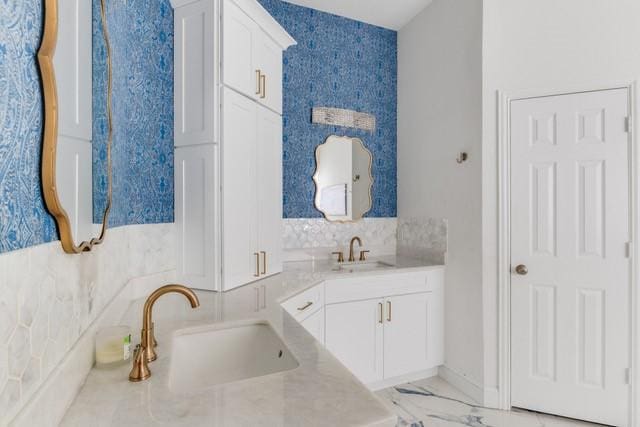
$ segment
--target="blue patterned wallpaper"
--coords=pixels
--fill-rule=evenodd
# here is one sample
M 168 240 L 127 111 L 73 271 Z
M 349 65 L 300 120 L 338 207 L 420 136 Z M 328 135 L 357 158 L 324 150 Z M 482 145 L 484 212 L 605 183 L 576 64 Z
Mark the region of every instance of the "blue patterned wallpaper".
M 54 240 L 57 236 L 54 222 L 45 209 L 41 193 L 40 176 L 40 161 L 42 122 L 42 101 L 40 93 L 40 79 L 35 57 L 40 41 L 43 13 L 42 0 L 18 0 L 12 1 L 0 0 L 0 253 L 18 249 Z
M 173 128 L 174 124 L 173 79 L 173 13 L 169 0 L 109 0 L 107 4 L 107 19 L 112 51 L 113 75 L 113 118 L 114 136 L 112 149 L 113 169 L 113 203 L 110 220 L 110 226 L 150 223 L 174 222 L 173 152 L 174 148 Z M 100 222 L 106 201 L 107 180 L 106 175 L 106 131 L 105 100 L 106 64 L 104 60 L 104 44 L 100 19 L 99 0 L 93 0 L 94 18 L 94 131 L 94 221 Z
M 397 119 L 397 32 L 277 0 L 258 0 L 297 41 L 299 45 L 289 48 L 284 54 L 284 218 L 310 218 L 323 216 L 314 206 L 315 187 L 312 178 L 315 168 L 315 148 L 331 134 L 346 135 L 361 138 L 374 157 L 373 174 L 375 179 L 373 190 L 373 207 L 367 217 L 395 217 L 397 210 L 397 169 L 396 165 Z M 339 107 L 371 113 L 377 117 L 377 128 L 374 134 L 362 131 L 311 124 L 311 110 L 313 106 Z
M 109 0 L 109 20 L 114 52 L 114 129 L 114 202 L 111 225 L 166 222 L 173 222 L 173 14 L 168 0 Z M 42 127 L 42 101 L 36 55 L 40 42 L 43 14 L 42 0 L 0 0 L 0 253 L 48 242 L 58 238 L 54 222 L 45 209 L 41 194 L 40 165 Z M 97 119 L 94 128 L 95 158 L 104 160 L 106 127 L 104 116 L 104 60 L 99 60 L 104 48 L 101 37 L 97 43 L 94 33 L 95 86 L 94 115 Z M 95 166 L 94 180 L 96 184 L 94 198 L 96 207 L 104 206 L 106 181 L 98 160 Z M 94 0 L 94 25 L 99 1 Z

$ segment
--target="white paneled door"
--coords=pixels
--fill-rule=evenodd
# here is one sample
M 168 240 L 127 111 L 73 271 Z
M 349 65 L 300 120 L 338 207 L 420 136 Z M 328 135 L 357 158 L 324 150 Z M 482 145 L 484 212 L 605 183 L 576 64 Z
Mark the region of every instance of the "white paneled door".
M 619 89 L 512 101 L 511 109 L 511 232 L 512 400 L 513 406 L 618 426 L 627 424 L 628 404 L 630 260 L 628 255 L 630 235 L 629 176 L 628 93 L 626 89 Z

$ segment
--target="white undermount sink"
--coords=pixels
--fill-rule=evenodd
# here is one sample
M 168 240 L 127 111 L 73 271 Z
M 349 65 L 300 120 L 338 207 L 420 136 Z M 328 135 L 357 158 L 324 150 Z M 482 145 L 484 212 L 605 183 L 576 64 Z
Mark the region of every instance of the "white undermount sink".
M 365 271 L 383 269 L 390 268 L 394 265 L 379 261 L 362 261 L 360 262 L 346 263 L 338 264 L 334 269 L 335 271 L 350 272 Z
M 175 332 L 169 372 L 169 388 L 176 392 L 195 391 L 217 385 L 266 375 L 293 369 L 300 365 L 268 322 L 247 321 L 230 324 L 212 325 L 182 330 Z

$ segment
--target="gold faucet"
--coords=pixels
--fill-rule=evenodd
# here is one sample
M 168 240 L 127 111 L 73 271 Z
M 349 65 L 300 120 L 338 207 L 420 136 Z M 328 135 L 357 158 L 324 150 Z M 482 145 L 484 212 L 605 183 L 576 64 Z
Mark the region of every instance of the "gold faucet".
M 141 334 L 141 344 L 137 347 L 134 355 L 133 366 L 129 376 L 129 381 L 136 382 L 146 380 L 152 375 L 147 364 L 157 359 L 157 355 L 154 349 L 157 344 L 154 335 L 153 329 L 152 312 L 154 304 L 161 296 L 170 293 L 178 293 L 184 295 L 190 302 L 192 308 L 197 308 L 200 304 L 197 295 L 190 289 L 182 285 L 170 284 L 162 287 L 153 292 L 145 302 L 143 310 L 143 324 Z
M 356 240 L 360 246 L 358 247 L 362 247 L 362 240 L 357 236 L 356 236 L 351 239 L 350 244 L 350 248 L 348 261 L 350 262 L 354 262 L 355 261 L 354 252 L 354 244 Z

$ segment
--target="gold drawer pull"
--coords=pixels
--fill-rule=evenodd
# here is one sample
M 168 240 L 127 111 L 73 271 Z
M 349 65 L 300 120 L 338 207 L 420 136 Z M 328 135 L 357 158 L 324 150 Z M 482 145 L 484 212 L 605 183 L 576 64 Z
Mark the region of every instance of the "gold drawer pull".
M 256 258 L 256 272 L 254 275 L 254 277 L 260 277 L 260 254 L 256 252 L 254 254 Z
M 378 303 L 379 307 L 379 322 L 381 325 L 384 321 L 384 307 L 382 303 Z
M 261 251 L 261 253 L 263 257 L 263 264 L 262 275 L 266 275 L 267 273 L 267 254 L 265 251 Z
M 299 311 L 304 311 L 306 310 L 313 305 L 313 302 L 308 302 L 303 306 L 296 309 Z
M 260 95 L 262 93 L 261 82 L 261 70 L 257 69 L 259 70 L 256 70 L 256 87 L 257 87 L 256 91 L 256 95 Z
M 387 306 L 388 310 L 387 317 L 387 321 L 391 322 L 392 320 L 392 313 L 391 315 L 392 306 L 391 301 L 387 301 Z
M 260 80 L 262 89 L 261 96 L 259 96 L 263 99 L 266 98 L 266 75 L 261 75 Z

